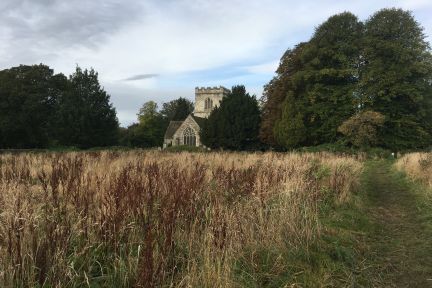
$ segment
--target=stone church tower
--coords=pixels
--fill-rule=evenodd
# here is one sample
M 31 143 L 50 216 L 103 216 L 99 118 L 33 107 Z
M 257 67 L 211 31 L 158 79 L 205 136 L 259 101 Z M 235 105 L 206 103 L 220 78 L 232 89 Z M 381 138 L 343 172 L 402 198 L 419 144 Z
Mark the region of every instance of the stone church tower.
M 195 88 L 195 108 L 193 114 L 197 117 L 204 118 L 208 118 L 211 112 L 214 108 L 219 106 L 221 101 L 224 96 L 228 95 L 230 91 L 224 87 L 220 86 L 221 87 L 216 87 L 212 88 L 208 87 L 199 88 L 199 87 Z
M 203 146 L 200 140 L 200 131 L 206 117 L 207 119 L 213 109 L 219 106 L 224 96 L 227 96 L 231 91 L 221 86 L 219 87 L 195 88 L 195 105 L 193 113 L 188 116 L 184 121 L 172 121 L 170 122 L 164 137 L 164 142 L 163 147 L 166 148 L 172 146 L 192 146 L 199 147 Z

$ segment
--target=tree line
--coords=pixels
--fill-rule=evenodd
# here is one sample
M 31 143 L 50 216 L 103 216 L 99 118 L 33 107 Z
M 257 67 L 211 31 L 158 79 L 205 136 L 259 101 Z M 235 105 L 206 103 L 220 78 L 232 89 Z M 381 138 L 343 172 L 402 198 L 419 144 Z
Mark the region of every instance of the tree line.
M 68 77 L 62 74 L 55 74 L 48 66 L 42 64 L 38 65 L 28 66 L 23 65 L 0 71 L 0 148 L 44 148 L 58 146 L 72 146 L 82 148 L 113 145 L 117 142 L 118 124 L 115 108 L 109 102 L 109 96 L 100 85 L 98 81 L 98 74 L 92 69 L 88 70 L 77 67 L 74 73 Z
M 83 69 L 77 66 L 74 73 L 68 77 L 62 74 L 55 74 L 51 68 L 43 64 L 37 65 L 22 65 L 0 71 L 0 149 L 29 149 L 40 148 L 73 147 L 83 149 L 118 145 L 133 147 L 149 147 L 162 146 L 164 133 L 170 120 L 184 120 L 193 110 L 193 102 L 181 97 L 162 105 L 162 109 L 158 112 L 156 103 L 151 101 L 143 105 L 138 114 L 138 122 L 126 128 L 120 128 L 115 109 L 110 101 L 110 96 L 99 83 L 98 74 L 94 69 Z
M 193 109 L 193 103 L 189 100 L 180 96 L 179 98 L 162 104 L 162 107 L 159 111 L 157 103 L 153 101 L 149 101 L 143 104 L 137 115 L 137 123 L 134 123 L 126 128 L 120 128 L 120 133 L 119 144 L 123 146 L 134 147 L 162 147 L 165 133 L 170 121 L 182 121 L 186 119 L 188 115 L 192 113 Z
M 274 77 L 264 88 L 263 96 L 259 101 L 247 92 L 243 85 L 234 86 L 231 91 L 203 124 L 200 137 L 205 146 L 217 149 L 246 150 L 275 148 L 283 150 L 326 144 L 332 144 L 356 148 L 379 147 L 396 151 L 430 147 L 432 142 L 432 59 L 431 50 L 421 27 L 410 12 L 399 9 L 382 9 L 363 22 L 351 13 L 346 12 L 332 16 L 318 27 L 309 41 L 298 44 L 284 53 Z M 73 146 L 81 148 L 117 145 L 136 147 L 149 147 L 162 146 L 164 133 L 170 121 L 183 121 L 193 110 L 193 103 L 184 97 L 162 104 L 161 110 L 153 100 L 143 104 L 137 115 L 137 122 L 126 128 L 120 128 L 109 96 L 99 84 L 98 75 L 93 69 L 83 70 L 78 67 L 72 75 L 54 74 L 50 67 L 42 65 L 20 66 L 0 71 L 0 148 L 40 148 L 58 146 Z
M 182 97 L 162 104 L 161 110 L 155 101 L 145 102 L 137 114 L 137 122 L 125 128 L 119 126 L 115 108 L 110 101 L 110 97 L 99 82 L 97 72 L 92 69 L 83 69 L 77 66 L 74 73 L 68 77 L 62 74 L 56 74 L 48 65 L 41 64 L 32 66 L 22 65 L 0 71 L 0 149 L 22 149 L 72 147 L 83 149 L 95 147 L 119 146 L 134 147 L 162 147 L 164 135 L 170 121 L 184 121 L 193 111 L 193 102 Z M 256 99 L 248 94 L 244 86 L 235 86 L 221 107 L 215 110 L 205 127 L 205 143 L 208 147 L 232 149 L 251 149 L 258 141 L 259 111 Z M 246 116 L 252 112 L 253 116 Z
M 430 48 L 422 29 L 411 13 L 400 9 L 382 9 L 362 23 L 356 16 L 348 12 L 335 15 L 319 26 L 310 40 L 286 51 L 281 60 L 275 76 L 265 87 L 260 132 L 260 139 L 268 145 L 287 149 L 333 143 L 360 148 L 375 146 L 396 151 L 408 149 L 419 149 L 431 146 L 432 136 L 432 60 Z
M 260 142 L 258 138 L 260 119 L 260 111 L 258 103 L 255 96 L 248 94 L 244 85 L 237 85 L 232 87 L 230 93 L 222 99 L 220 106 L 213 109 L 208 119 L 203 119 L 200 134 L 201 142 L 207 147 L 215 149 L 242 150 L 254 150 L 260 148 Z M 124 146 L 137 147 L 161 147 L 163 144 L 164 135 L 170 121 L 183 121 L 193 112 L 194 106 L 192 102 L 184 98 L 179 98 L 163 104 L 159 111 L 157 103 L 153 101 L 149 101 L 143 104 L 137 115 L 137 122 L 126 128 L 121 128 L 120 144 Z

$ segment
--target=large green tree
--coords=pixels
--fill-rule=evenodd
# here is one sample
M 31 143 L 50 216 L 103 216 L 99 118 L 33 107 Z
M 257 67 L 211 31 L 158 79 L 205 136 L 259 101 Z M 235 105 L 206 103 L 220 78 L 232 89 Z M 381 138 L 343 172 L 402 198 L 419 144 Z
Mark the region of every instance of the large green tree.
M 305 89 L 305 82 L 301 80 L 302 75 L 300 72 L 304 69 L 303 58 L 303 51 L 308 43 L 301 43 L 292 50 L 289 50 L 285 55 L 278 70 L 279 77 L 275 78 L 275 87 L 273 93 L 269 94 L 268 105 L 270 104 L 274 107 L 265 114 L 263 110 L 263 117 L 267 118 L 267 126 L 273 126 L 270 132 L 274 139 L 273 141 L 279 146 L 286 147 L 294 147 L 299 145 L 306 140 L 307 133 L 305 124 L 306 118 L 307 99 L 304 97 Z M 261 135 L 263 135 L 262 129 L 266 129 L 264 120 L 262 120 Z M 265 142 L 274 146 L 271 142 Z
M 185 98 L 181 97 L 179 98 L 162 104 L 162 109 L 160 110 L 160 114 L 161 114 L 163 118 L 167 120 L 167 122 L 172 121 L 182 121 L 186 119 L 188 115 L 190 115 L 193 111 L 193 103 L 189 100 Z
M 367 140 L 372 144 L 395 150 L 422 148 L 432 145 L 432 60 L 430 47 L 426 41 L 422 29 L 409 12 L 398 9 L 383 9 L 375 14 L 363 24 L 352 14 L 347 12 L 333 16 L 317 28 L 311 40 L 288 51 L 283 57 L 275 78 L 265 87 L 260 136 L 263 141 L 273 146 L 278 145 L 288 148 L 316 145 L 338 141 L 342 135 L 337 130 L 347 119 L 371 110 L 380 113 L 386 121 L 372 141 Z
M 264 88 L 263 96 L 261 99 L 262 104 L 261 119 L 259 137 L 262 142 L 273 147 L 278 146 L 277 137 L 275 137 L 275 126 L 278 121 L 280 121 L 282 109 L 282 104 L 287 97 L 288 92 L 293 90 L 292 81 L 292 76 L 301 69 L 302 65 L 300 57 L 302 49 L 305 43 L 301 43 L 294 48 L 286 51 L 280 61 L 279 67 L 276 71 L 276 75 Z
M 363 26 L 353 14 L 346 12 L 331 17 L 318 27 L 308 46 L 309 50 L 305 52 L 306 66 L 305 76 L 308 81 L 305 94 L 308 100 L 308 114 L 307 125 L 310 138 L 308 143 L 313 145 L 337 141 L 337 128 L 354 113 L 359 75 L 362 30 Z
M 383 9 L 372 16 L 365 24 L 365 31 L 363 55 L 365 63 L 361 72 L 361 104 L 364 109 L 371 109 L 381 113 L 385 116 L 386 121 L 382 130 L 380 145 L 396 151 L 404 149 L 422 148 L 431 144 L 432 106 L 432 60 L 429 46 L 425 39 L 422 29 L 410 12 L 399 9 Z
M 361 63 L 361 47 L 362 25 L 354 14 L 346 12 L 331 17 L 317 28 L 311 40 L 296 49 L 299 55 L 294 54 L 297 68 L 284 79 L 286 90 L 285 98 L 282 104 L 280 119 L 276 121 L 274 131 L 278 143 L 288 148 L 305 145 L 309 146 L 337 141 L 337 128 L 356 111 L 357 85 L 359 77 L 359 67 Z
M 157 108 L 157 103 L 153 101 L 149 101 L 144 103 L 137 115 L 138 117 L 138 122 L 128 127 L 127 138 L 127 142 L 129 146 L 136 147 L 153 147 L 162 146 L 163 142 L 163 138 L 166 128 L 166 121 L 160 113 Z
M 65 91 L 67 82 L 66 77 L 61 74 L 54 75 L 53 70 L 45 65 L 44 64 L 29 66 L 23 65 L 0 71 L 0 148 L 42 148 L 47 147 L 53 144 L 55 131 L 53 125 L 54 121 L 53 117 L 57 106 L 58 99 Z
M 59 99 L 57 114 L 57 127 L 59 143 L 63 145 L 85 148 L 100 146 L 107 146 L 116 144 L 118 137 L 118 122 L 115 109 L 110 102 L 110 97 L 101 86 L 98 79 L 98 73 L 92 69 L 88 70 L 77 67 L 75 72 L 69 78 L 67 90 L 65 94 Z
M 243 150 L 256 148 L 258 144 L 258 138 L 260 118 L 260 112 L 256 98 L 248 93 L 243 85 L 233 86 L 229 95 L 223 98 L 219 108 L 213 110 L 211 114 L 205 123 L 201 133 L 201 140 L 204 145 L 213 148 L 221 148 L 233 150 Z

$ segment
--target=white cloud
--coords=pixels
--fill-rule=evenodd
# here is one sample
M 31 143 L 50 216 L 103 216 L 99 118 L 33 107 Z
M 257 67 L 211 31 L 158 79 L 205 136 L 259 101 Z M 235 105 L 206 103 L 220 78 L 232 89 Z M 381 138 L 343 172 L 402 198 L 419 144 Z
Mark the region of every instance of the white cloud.
M 270 80 L 284 51 L 298 42 L 308 40 L 316 27 L 332 14 L 350 10 L 363 20 L 381 8 L 394 6 L 412 10 L 418 20 L 425 28 L 426 35 L 432 33 L 432 0 L 361 1 L 351 0 L 345 1 L 319 0 L 299 1 L 287 0 L 216 0 L 146 0 L 73 0 L 67 1 L 45 0 L 1 0 L 0 7 L 0 69 L 21 64 L 45 63 L 55 68 L 56 72 L 71 73 L 77 64 L 84 67 L 93 67 L 99 73 L 102 83 L 113 97 L 121 122 L 125 123 L 136 117 L 129 111 L 137 111 L 142 103 L 153 98 L 159 102 L 186 95 L 193 97 L 193 88 L 199 84 L 207 85 L 230 84 L 244 83 L 251 90 L 261 94 L 262 86 Z M 238 71 L 239 75 L 226 78 L 208 76 L 199 80 L 186 76 L 208 71 L 220 71 L 221 67 Z M 143 77 L 135 81 L 122 81 L 128 78 L 155 74 L 159 77 Z
M 246 70 L 250 72 L 250 73 L 259 74 L 271 74 L 275 72 L 279 65 L 280 60 L 274 60 L 276 61 L 272 61 L 256 65 L 254 65 L 246 67 Z
M 420 9 L 431 8 L 432 6 L 432 4 L 430 0 L 401 0 L 396 2 L 398 2 L 398 4 L 397 5 L 393 5 L 404 9 L 415 10 Z

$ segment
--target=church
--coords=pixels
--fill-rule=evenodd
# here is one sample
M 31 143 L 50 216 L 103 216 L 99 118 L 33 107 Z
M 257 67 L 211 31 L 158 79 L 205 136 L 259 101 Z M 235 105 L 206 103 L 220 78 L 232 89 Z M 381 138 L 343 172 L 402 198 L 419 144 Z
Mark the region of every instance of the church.
M 230 90 L 221 86 L 212 88 L 209 87 L 195 88 L 195 96 L 194 111 L 183 121 L 172 121 L 170 122 L 165 134 L 163 147 L 166 148 L 172 146 L 186 145 L 199 147 L 203 146 L 200 140 L 200 135 L 199 133 L 205 119 L 208 118 L 212 110 L 220 105 L 222 98 L 230 93 Z

